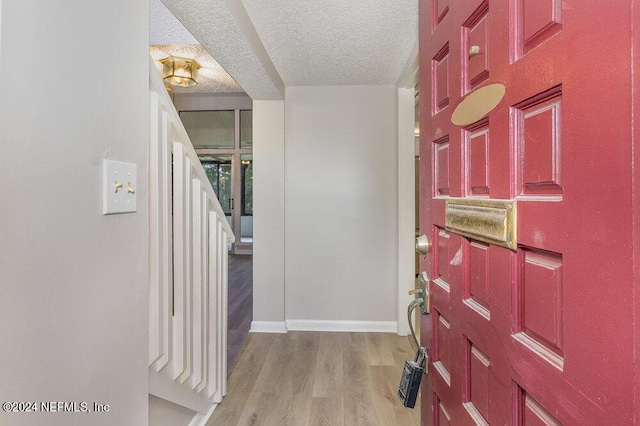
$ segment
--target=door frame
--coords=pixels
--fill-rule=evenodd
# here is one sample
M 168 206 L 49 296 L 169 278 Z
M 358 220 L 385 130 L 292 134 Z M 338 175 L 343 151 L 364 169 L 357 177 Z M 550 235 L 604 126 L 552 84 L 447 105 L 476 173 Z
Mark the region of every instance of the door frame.
M 398 143 L 397 150 L 398 154 L 397 165 L 398 212 L 397 283 L 397 334 L 404 336 L 410 333 L 407 317 L 407 307 L 415 297 L 407 293 L 415 287 L 415 237 L 416 221 L 415 176 L 416 138 L 415 117 L 416 87 L 419 75 L 418 45 L 417 41 L 396 85 L 397 97 Z
M 232 193 L 233 204 L 232 215 L 232 228 L 234 232 L 238 237 L 233 245 L 232 253 L 236 254 L 247 255 L 252 255 L 252 243 L 244 243 L 240 241 L 241 235 L 241 225 L 242 209 L 241 204 L 242 190 L 241 155 L 252 155 L 252 149 L 243 149 L 239 148 L 239 116 L 240 110 L 235 110 L 236 120 L 236 147 L 233 149 L 194 149 L 198 155 L 208 155 L 227 156 L 231 157 Z

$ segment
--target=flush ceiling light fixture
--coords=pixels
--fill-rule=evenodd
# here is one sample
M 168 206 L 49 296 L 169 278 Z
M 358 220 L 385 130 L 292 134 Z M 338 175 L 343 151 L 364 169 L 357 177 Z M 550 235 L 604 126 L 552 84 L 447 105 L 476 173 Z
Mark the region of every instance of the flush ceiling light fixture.
M 160 61 L 162 68 L 162 77 L 165 82 L 175 86 L 189 87 L 197 84 L 198 70 L 200 66 L 197 62 L 191 59 L 170 56 Z

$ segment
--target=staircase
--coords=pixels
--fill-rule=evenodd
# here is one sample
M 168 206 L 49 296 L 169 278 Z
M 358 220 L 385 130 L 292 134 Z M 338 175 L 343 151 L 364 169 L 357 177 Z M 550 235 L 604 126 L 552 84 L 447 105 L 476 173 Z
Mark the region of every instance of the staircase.
M 228 244 L 234 242 L 235 238 L 217 198 L 200 163 L 187 134 L 156 70 L 155 65 L 150 63 L 150 127 L 149 177 L 150 269 L 149 300 L 149 393 L 153 396 L 188 409 L 195 413 L 189 425 L 203 425 L 226 393 L 227 377 L 227 332 Z

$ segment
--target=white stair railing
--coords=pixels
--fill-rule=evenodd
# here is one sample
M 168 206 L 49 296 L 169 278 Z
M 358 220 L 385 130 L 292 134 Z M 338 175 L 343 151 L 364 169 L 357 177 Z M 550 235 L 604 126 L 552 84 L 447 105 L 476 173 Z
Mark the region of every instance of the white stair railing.
M 203 424 L 226 393 L 227 333 L 228 244 L 236 239 L 177 113 L 152 62 L 150 63 L 150 149 L 149 178 L 150 266 L 149 304 L 149 394 L 190 409 L 198 413 L 190 424 Z

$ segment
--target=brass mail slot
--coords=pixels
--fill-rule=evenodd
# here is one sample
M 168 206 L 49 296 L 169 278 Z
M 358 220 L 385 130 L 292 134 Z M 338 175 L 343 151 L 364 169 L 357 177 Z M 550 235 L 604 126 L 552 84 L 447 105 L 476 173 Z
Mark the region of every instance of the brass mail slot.
M 517 201 L 509 200 L 463 199 L 452 198 L 446 201 L 446 217 L 445 230 L 484 242 L 515 250 L 517 246 Z

